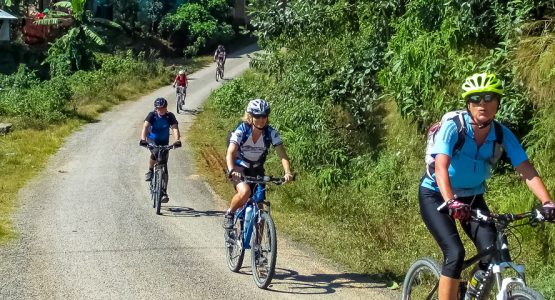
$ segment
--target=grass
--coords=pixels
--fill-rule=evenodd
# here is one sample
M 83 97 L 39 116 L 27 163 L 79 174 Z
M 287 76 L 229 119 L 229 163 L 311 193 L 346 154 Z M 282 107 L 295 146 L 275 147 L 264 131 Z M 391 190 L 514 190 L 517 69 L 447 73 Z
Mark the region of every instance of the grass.
M 76 114 L 71 118 L 59 124 L 53 125 L 43 125 L 21 130 L 17 130 L 5 136 L 0 136 L 0 188 L 0 245 L 18 236 L 12 226 L 12 215 L 18 205 L 17 196 L 18 192 L 26 183 L 43 169 L 51 155 L 56 152 L 68 136 L 82 125 L 89 121 L 94 121 L 99 114 L 106 111 L 121 102 L 136 99 L 142 94 L 158 87 L 170 84 L 173 79 L 172 75 L 162 75 L 157 77 L 143 78 L 139 81 L 132 79 L 125 83 L 112 87 L 111 92 L 94 95 L 89 94 L 86 98 L 78 97 L 76 103 Z M 184 61 L 180 63 L 189 63 L 186 67 L 189 72 L 202 68 L 211 62 L 211 57 L 200 57 L 194 60 Z M 22 120 L 2 118 L 6 121 L 13 121 L 16 125 Z

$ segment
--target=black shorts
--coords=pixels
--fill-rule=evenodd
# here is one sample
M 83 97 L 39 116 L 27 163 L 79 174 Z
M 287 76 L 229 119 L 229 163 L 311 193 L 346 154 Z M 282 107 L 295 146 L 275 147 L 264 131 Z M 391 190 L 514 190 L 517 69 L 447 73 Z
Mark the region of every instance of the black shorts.
M 419 188 L 419 203 L 421 216 L 428 229 L 435 239 L 442 251 L 444 256 L 444 261 L 441 274 L 448 277 L 457 279 L 460 278 L 463 263 L 465 256 L 465 250 L 457 229 L 455 221 L 451 216 L 437 211 L 437 207 L 441 205 L 444 201 L 440 193 L 421 186 Z M 485 249 L 494 243 L 496 238 L 496 228 L 491 224 L 487 224 L 473 220 L 466 222 L 461 222 L 461 226 L 465 232 L 473 242 L 478 251 Z M 469 197 L 462 197 L 457 200 L 470 205 L 474 209 L 490 212 L 485 202 L 482 194 Z M 487 258 L 480 261 L 480 267 L 485 268 L 489 262 Z

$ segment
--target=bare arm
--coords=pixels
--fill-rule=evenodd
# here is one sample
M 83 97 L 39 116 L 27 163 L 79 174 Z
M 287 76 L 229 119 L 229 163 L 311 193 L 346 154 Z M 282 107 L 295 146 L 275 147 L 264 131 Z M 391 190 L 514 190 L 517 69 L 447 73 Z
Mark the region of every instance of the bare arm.
M 282 165 L 285 172 L 285 177 L 286 181 L 288 181 L 292 179 L 292 175 L 290 167 L 290 161 L 283 144 L 276 146 L 276 151 L 278 155 L 281 159 Z
M 171 126 L 173 133 L 174 136 L 176 141 L 180 141 L 180 132 L 177 124 L 175 124 Z
M 146 140 L 149 127 L 150 127 L 150 123 L 147 121 L 145 121 L 143 125 L 143 127 L 141 133 L 141 140 Z
M 525 181 L 528 187 L 540 201 L 543 205 L 544 204 L 553 200 L 552 199 L 537 171 L 533 165 L 532 165 L 528 159 L 515 168 L 517 172 L 521 173 L 521 178 Z
M 435 158 L 435 171 L 436 181 L 438 185 L 439 189 L 444 201 L 447 201 L 455 198 L 449 177 L 448 170 L 450 163 L 450 156 L 443 154 L 437 154 Z
M 227 170 L 233 170 L 235 165 L 234 160 L 234 158 L 238 149 L 238 145 L 234 143 L 229 143 L 229 145 L 226 154 L 226 162 Z

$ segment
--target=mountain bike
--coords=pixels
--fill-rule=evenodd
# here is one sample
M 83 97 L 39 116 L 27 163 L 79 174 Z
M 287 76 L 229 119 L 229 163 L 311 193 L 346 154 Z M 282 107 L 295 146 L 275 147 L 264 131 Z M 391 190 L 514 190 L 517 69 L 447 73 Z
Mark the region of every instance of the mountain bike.
M 264 199 L 265 184 L 270 183 L 280 185 L 285 182 L 283 178 L 277 178 L 270 176 L 244 176 L 241 181 L 255 185 L 251 196 L 244 206 L 236 211 L 234 218 L 234 228 L 226 230 L 224 235 L 225 239 L 227 265 L 231 271 L 238 272 L 242 265 L 246 248 L 251 250 L 252 274 L 255 282 L 258 287 L 264 289 L 268 287 L 275 273 L 275 269 L 277 254 L 277 248 L 276 229 L 273 221 L 270 215 L 270 202 Z
M 495 299 L 500 300 L 532 299 L 536 300 L 544 298 L 538 292 L 526 286 L 524 266 L 513 262 L 510 253 L 508 241 L 508 235 L 513 233 L 511 229 L 518 226 L 530 225 L 534 226 L 546 220 L 537 208 L 536 210 L 519 214 L 499 214 L 491 213 L 487 214 L 479 210 L 472 210 L 472 219 L 482 222 L 494 224 L 497 231 L 496 239 L 494 244 L 463 262 L 463 270 L 476 264 L 474 269 L 478 270 L 477 264 L 483 257 L 490 257 L 490 262 L 483 279 L 478 282 L 476 289 L 476 295 L 470 299 L 488 299 L 491 293 L 492 287 L 496 287 Z M 413 263 L 406 274 L 403 285 L 402 300 L 438 299 L 438 291 L 440 272 L 440 266 L 436 261 L 430 258 L 420 258 Z M 465 298 L 467 283 L 461 280 L 458 296 L 460 300 Z M 527 220 L 522 223 L 515 225 L 511 224 L 519 220 Z M 507 276 L 506 271 L 514 271 L 514 276 Z
M 223 80 L 224 74 L 224 63 L 220 60 L 217 61 L 216 76 L 216 81 L 220 81 L 218 80 L 221 79 Z
M 176 96 L 177 94 L 176 101 L 176 111 L 179 115 L 180 110 L 182 111 L 184 110 L 183 107 L 185 103 L 186 92 L 186 88 L 182 86 L 177 86 L 176 91 Z
M 168 178 L 167 163 L 169 156 L 169 150 L 176 148 L 174 145 L 157 145 L 150 143 L 146 146 L 151 152 L 155 158 L 156 162 L 154 166 L 153 175 L 149 187 L 151 195 L 151 199 L 153 203 L 153 206 L 156 210 L 156 214 L 160 215 L 162 199 L 167 187 Z

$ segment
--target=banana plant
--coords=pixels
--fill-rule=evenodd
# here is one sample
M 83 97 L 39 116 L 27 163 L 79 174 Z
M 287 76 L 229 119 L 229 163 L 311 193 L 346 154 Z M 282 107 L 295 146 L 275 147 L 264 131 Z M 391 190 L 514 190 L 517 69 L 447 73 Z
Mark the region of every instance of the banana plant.
M 46 12 L 44 18 L 35 20 L 34 24 L 46 26 L 60 26 L 70 20 L 70 29 L 62 36 L 54 42 L 48 52 L 49 54 L 45 62 L 50 63 L 51 71 L 51 75 L 63 74 L 67 75 L 73 71 L 92 68 L 95 64 L 94 57 L 92 50 L 94 47 L 103 46 L 105 43 L 99 33 L 99 29 L 98 25 L 121 29 L 120 25 L 107 19 L 90 17 L 91 13 L 85 9 L 86 0 L 73 0 L 69 1 L 60 1 L 53 4 L 53 9 Z

